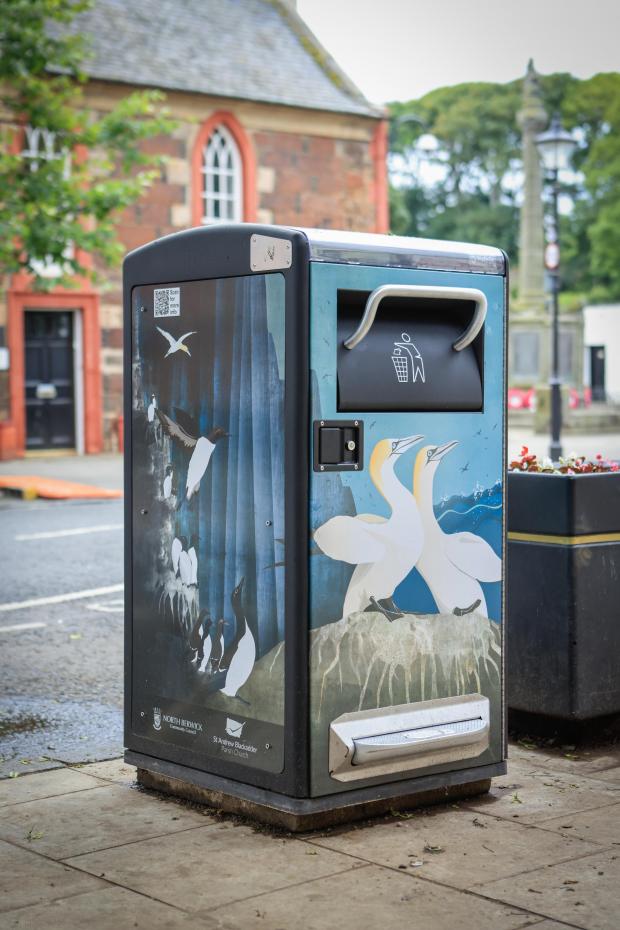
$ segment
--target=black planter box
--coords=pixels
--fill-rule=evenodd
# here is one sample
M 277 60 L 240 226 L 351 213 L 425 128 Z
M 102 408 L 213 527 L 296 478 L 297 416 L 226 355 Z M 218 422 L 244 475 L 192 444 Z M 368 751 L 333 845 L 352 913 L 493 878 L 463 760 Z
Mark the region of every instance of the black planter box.
M 620 713 L 620 473 L 561 475 L 510 472 L 508 476 L 508 538 L 506 575 L 507 655 L 506 678 L 507 705 L 512 710 L 576 721 Z

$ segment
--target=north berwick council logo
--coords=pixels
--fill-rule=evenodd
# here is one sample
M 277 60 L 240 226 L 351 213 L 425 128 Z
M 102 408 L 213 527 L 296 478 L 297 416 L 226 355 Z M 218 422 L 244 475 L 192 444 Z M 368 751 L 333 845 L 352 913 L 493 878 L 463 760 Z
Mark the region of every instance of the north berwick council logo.
M 161 709 L 158 707 L 153 707 L 153 728 L 157 731 L 161 730 Z

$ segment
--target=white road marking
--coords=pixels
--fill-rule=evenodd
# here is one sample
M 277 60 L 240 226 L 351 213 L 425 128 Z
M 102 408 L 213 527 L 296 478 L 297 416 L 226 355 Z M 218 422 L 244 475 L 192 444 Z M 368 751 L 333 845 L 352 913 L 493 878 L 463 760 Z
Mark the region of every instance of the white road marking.
M 123 529 L 123 523 L 119 524 L 105 524 L 54 531 L 50 531 L 27 534 L 20 534 L 14 537 L 15 541 L 25 541 L 45 539 L 49 539 L 87 534 L 92 533 L 114 531 Z
M 114 599 L 106 602 L 98 602 L 85 605 L 87 609 L 94 611 L 108 613 L 123 613 L 124 609 L 124 599 Z
M 121 592 L 124 588 L 124 584 L 117 584 L 109 586 L 57 595 L 45 597 L 30 599 L 24 601 L 4 603 L 0 603 L 0 613 L 67 602 L 87 598 L 106 595 Z
M 0 626 L 0 634 L 11 632 L 18 632 L 24 630 L 45 628 L 48 624 L 37 622 L 32 623 L 16 624 L 14 625 Z

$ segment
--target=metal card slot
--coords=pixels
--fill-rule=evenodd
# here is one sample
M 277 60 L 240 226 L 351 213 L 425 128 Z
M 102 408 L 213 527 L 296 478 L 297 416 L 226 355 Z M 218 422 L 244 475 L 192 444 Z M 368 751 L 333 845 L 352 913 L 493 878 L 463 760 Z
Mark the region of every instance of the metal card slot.
M 409 730 L 354 739 L 354 750 L 352 765 L 362 765 L 381 760 L 407 756 L 420 752 L 428 752 L 430 748 L 463 745 L 478 742 L 488 725 L 481 717 L 437 726 L 420 727 Z
M 478 694 L 472 694 L 343 715 L 332 722 L 330 729 L 329 760 L 330 774 L 335 780 L 346 781 L 424 768 L 448 762 L 474 758 L 480 755 L 489 747 L 489 699 Z

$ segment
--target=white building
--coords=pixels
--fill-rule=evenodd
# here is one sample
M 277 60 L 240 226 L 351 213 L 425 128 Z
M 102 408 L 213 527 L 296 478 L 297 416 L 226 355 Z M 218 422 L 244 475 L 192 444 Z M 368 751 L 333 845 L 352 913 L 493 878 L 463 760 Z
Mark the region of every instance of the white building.
M 593 402 L 607 400 L 620 403 L 620 303 L 589 305 L 584 308 L 584 385 L 591 386 Z

